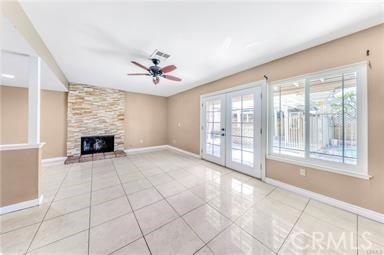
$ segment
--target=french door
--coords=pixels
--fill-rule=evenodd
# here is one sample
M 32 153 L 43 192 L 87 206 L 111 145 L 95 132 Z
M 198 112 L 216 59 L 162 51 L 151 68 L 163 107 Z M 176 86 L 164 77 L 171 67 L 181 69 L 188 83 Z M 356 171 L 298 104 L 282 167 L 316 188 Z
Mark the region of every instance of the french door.
M 261 151 L 262 147 L 261 138 L 261 86 L 238 90 L 217 95 L 202 97 L 202 131 L 201 135 L 202 139 L 202 157 L 207 160 L 220 164 L 255 177 L 261 178 Z
M 226 98 L 225 94 L 223 94 L 203 99 L 203 118 L 202 134 L 204 143 L 203 150 L 203 158 L 221 165 L 225 165 L 225 159 L 226 149 L 225 145 L 226 141 L 225 137 L 226 121 Z

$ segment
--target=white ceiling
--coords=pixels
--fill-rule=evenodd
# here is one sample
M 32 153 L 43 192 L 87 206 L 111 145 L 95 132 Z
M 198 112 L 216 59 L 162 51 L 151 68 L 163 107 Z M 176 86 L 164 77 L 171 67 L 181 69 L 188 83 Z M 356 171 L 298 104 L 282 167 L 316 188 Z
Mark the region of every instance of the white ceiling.
M 29 56 L 36 56 L 35 52 L 26 41 L 5 17 L 1 17 L 1 52 L 1 74 L 11 75 L 15 78 L 9 78 L 0 76 L 0 85 L 23 87 L 28 87 L 29 71 Z M 45 62 L 41 61 L 41 89 L 60 91 L 66 91 L 66 87 L 58 79 L 53 73 Z
M 202 84 L 304 49 L 360 30 L 384 22 L 384 5 L 379 2 L 361 3 L 303 2 L 275 3 L 259 2 L 170 2 L 94 1 L 90 2 L 60 1 L 49 2 L 45 1 L 22 1 L 22 6 L 68 79 L 71 82 L 123 89 L 129 91 L 168 96 Z M 179 83 L 162 79 L 159 85 L 155 86 L 149 77 L 128 77 L 125 73 L 142 71 L 129 62 L 133 60 L 149 66 L 148 56 L 156 49 L 169 53 L 171 57 L 163 65 L 174 64 L 179 68 L 171 74 L 180 77 L 184 80 Z

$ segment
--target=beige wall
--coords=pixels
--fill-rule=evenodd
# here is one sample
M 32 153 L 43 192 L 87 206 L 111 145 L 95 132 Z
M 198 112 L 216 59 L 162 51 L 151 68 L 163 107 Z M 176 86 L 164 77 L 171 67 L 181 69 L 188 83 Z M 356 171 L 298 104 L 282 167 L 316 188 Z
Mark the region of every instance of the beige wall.
M 33 149 L 24 149 L 14 150 L 0 151 L 0 160 L 1 164 L 0 173 L 1 178 L 0 199 L 0 207 L 35 199 L 37 199 L 39 195 L 39 177 L 40 165 L 41 151 L 38 147 Z
M 125 147 L 128 148 L 152 146 L 164 145 L 167 144 L 167 98 L 163 97 L 134 93 L 126 93 L 125 118 Z
M 63 92 L 49 91 L 43 90 L 41 94 L 41 125 L 40 129 L 41 137 L 41 141 L 46 143 L 42 149 L 42 155 L 44 159 L 47 158 L 62 157 L 66 156 L 66 152 L 67 114 L 67 93 Z
M 1 113 L 0 117 L 1 125 L 0 144 L 8 144 L 27 143 L 28 137 L 28 127 L 27 129 L 28 121 L 28 90 L 24 88 L 9 87 L 5 86 L 0 86 L 0 97 Z
M 43 90 L 41 94 L 41 141 L 46 143 L 42 150 L 42 158 L 62 157 L 66 156 L 66 127 L 67 105 L 67 93 Z M 0 144 L 6 144 L 27 143 L 28 139 L 28 90 L 25 88 L 21 88 L 4 86 L 0 86 L 1 112 L 1 126 Z
M 177 147 L 195 153 L 199 153 L 199 97 L 203 94 L 263 79 L 265 73 L 272 81 L 358 62 L 366 60 L 370 60 L 370 67 L 368 71 L 369 142 L 369 173 L 374 177 L 369 181 L 318 170 L 307 169 L 307 177 L 300 177 L 298 166 L 270 160 L 267 161 L 267 176 L 284 182 L 373 210 L 384 213 L 384 155 L 383 151 L 384 137 L 384 99 L 384 24 L 377 26 L 322 45 L 274 61 L 201 86 L 173 96 L 168 99 L 168 143 Z M 370 49 L 370 56 L 366 57 L 366 50 Z
M 128 148 L 154 146 L 167 144 L 167 98 L 163 97 L 133 93 L 126 93 L 125 98 L 124 147 Z M 46 143 L 42 150 L 42 158 L 65 157 L 66 153 L 67 121 L 67 92 L 44 91 L 41 93 L 41 141 Z M 14 87 L 0 86 L 0 97 L 1 101 L 0 106 L 0 144 L 4 144 L 27 143 L 28 129 L 28 93 L 27 89 Z

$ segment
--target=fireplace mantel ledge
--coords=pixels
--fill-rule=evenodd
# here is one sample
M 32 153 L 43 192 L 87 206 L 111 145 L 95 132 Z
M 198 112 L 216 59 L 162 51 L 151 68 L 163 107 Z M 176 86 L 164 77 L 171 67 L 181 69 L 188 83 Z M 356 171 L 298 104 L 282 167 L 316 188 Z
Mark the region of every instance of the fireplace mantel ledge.
M 40 143 L 38 144 L 8 144 L 0 145 L 0 151 L 17 150 L 30 149 L 41 148 L 46 144 L 44 143 Z

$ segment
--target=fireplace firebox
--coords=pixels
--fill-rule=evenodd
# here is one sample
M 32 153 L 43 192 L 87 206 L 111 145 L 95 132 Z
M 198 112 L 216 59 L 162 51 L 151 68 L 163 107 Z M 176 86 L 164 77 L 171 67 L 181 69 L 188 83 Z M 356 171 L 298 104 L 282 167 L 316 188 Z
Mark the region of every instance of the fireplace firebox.
M 87 136 L 81 137 L 81 155 L 98 153 L 107 152 L 113 152 L 114 150 L 114 136 L 112 135 L 100 135 L 96 136 Z

